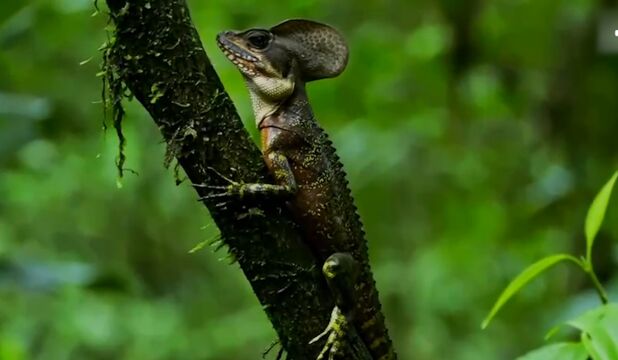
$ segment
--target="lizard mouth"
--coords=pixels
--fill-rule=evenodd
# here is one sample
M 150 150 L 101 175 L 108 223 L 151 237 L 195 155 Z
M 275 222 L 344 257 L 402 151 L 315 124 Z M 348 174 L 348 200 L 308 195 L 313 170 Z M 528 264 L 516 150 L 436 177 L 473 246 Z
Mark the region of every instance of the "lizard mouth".
M 254 56 L 247 51 L 243 49 L 228 38 L 226 33 L 220 33 L 217 37 L 217 43 L 219 47 L 225 55 L 234 65 L 238 67 L 240 71 L 249 76 L 253 76 L 257 75 L 256 68 L 259 59 Z

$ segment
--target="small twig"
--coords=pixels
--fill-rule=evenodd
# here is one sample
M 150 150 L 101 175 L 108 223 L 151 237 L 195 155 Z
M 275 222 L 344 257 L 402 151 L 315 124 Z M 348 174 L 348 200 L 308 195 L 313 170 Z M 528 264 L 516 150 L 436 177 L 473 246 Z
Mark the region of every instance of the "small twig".
M 599 280 L 593 268 L 591 263 L 590 262 L 588 268 L 586 272 L 587 272 L 595 287 L 595 289 L 600 299 L 600 300 L 603 304 L 607 304 L 609 302 L 607 293 L 602 285 Z

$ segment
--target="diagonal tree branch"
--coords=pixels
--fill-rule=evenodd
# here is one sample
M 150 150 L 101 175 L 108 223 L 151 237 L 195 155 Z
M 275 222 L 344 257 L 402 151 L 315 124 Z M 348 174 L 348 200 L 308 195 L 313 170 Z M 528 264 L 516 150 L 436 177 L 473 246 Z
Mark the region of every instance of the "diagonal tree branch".
M 170 152 L 184 170 L 199 196 L 212 195 L 212 191 L 200 184 L 226 186 L 224 176 L 238 181 L 253 182 L 269 181 L 261 155 L 247 134 L 231 101 L 204 51 L 184 0 L 106 0 L 114 27 L 113 35 L 104 51 L 104 71 L 115 124 L 119 133 L 123 113 L 121 101 L 127 89 L 144 106 L 161 131 Z M 314 359 L 320 350 L 320 345 L 308 345 L 309 340 L 324 329 L 334 303 L 321 275 L 321 268 L 303 242 L 283 203 L 253 199 L 211 198 L 204 201 L 232 254 L 237 260 L 274 327 L 290 359 Z M 370 359 L 366 349 L 353 333 L 353 358 Z

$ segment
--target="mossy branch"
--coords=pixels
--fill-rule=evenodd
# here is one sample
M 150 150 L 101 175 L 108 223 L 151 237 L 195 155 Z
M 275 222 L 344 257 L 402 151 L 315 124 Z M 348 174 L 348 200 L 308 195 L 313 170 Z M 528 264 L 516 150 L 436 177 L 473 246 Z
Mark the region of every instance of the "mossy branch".
M 167 144 L 169 154 L 178 161 L 201 198 L 213 191 L 199 184 L 226 185 L 225 180 L 218 173 L 238 181 L 251 182 L 269 182 L 268 175 L 260 153 L 248 136 L 230 99 L 225 91 L 202 46 L 198 35 L 191 21 L 185 0 L 107 0 L 112 24 L 111 37 L 104 49 L 104 82 L 115 128 L 121 134 L 120 127 L 123 113 L 120 101 L 129 91 L 146 109 L 160 130 Z M 232 254 L 238 262 L 274 327 L 289 359 L 314 359 L 320 350 L 320 345 L 308 345 L 309 340 L 324 329 L 333 306 L 333 301 L 320 272 L 321 268 L 302 241 L 295 223 L 290 219 L 283 203 L 253 199 L 219 199 L 203 200 Z M 350 358 L 369 359 L 365 348 Z M 353 334 L 353 343 L 360 344 L 358 337 Z M 121 171 L 123 157 L 121 153 L 118 164 Z M 121 135 L 121 146 L 125 141 Z

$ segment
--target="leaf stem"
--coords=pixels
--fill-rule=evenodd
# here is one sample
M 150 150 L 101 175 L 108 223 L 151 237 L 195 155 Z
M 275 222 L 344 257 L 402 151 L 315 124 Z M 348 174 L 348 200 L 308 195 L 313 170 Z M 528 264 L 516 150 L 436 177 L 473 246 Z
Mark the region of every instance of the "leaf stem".
M 586 271 L 588 274 L 594 285 L 598 295 L 600 299 L 603 304 L 607 304 L 608 302 L 608 296 L 605 290 L 596 275 L 593 268 L 591 263 L 590 262 L 588 268 Z

